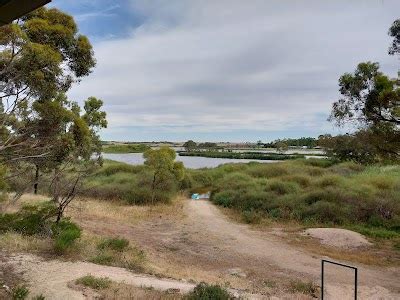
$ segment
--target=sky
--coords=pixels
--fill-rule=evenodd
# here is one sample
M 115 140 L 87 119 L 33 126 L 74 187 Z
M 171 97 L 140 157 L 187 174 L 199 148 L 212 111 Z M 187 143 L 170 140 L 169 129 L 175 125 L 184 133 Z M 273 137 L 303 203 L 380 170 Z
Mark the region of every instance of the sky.
M 399 60 L 387 54 L 390 41 L 387 32 L 393 21 L 400 17 L 400 0 L 195 0 L 82 0 L 78 1 L 54 0 L 48 6 L 56 7 L 74 16 L 81 33 L 87 35 L 93 44 L 97 65 L 93 73 L 74 86 L 69 93 L 70 98 L 81 103 L 91 95 L 103 99 L 109 125 L 101 134 L 103 140 L 137 141 L 184 141 L 190 139 L 197 141 L 228 141 L 239 142 L 270 141 L 278 138 L 315 137 L 322 133 L 343 134 L 345 129 L 339 129 L 327 121 L 332 103 L 339 98 L 338 79 L 343 73 L 353 71 L 360 61 L 378 61 L 383 72 L 395 77 L 399 68 Z

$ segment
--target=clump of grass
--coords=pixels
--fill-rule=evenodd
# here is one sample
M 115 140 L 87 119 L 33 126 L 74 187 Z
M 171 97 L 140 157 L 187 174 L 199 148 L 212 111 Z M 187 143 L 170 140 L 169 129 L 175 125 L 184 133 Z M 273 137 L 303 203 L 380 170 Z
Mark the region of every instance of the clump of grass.
M 307 282 L 297 280 L 295 281 L 291 281 L 289 287 L 289 291 L 292 293 L 300 293 L 311 296 L 316 298 L 319 291 L 319 288 L 312 282 L 311 281 Z
M 129 241 L 125 239 L 117 238 L 111 238 L 104 240 L 100 241 L 97 245 L 97 250 L 93 256 L 88 260 L 97 264 L 127 268 L 131 270 L 138 271 L 144 271 L 145 255 L 143 251 L 133 246 L 129 245 Z
M 21 286 L 14 287 L 11 292 L 11 296 L 13 300 L 22 300 L 27 299 L 27 298 L 29 294 L 29 290 L 25 285 L 21 285 Z
M 234 299 L 234 297 L 225 289 L 218 285 L 210 285 L 204 282 L 197 285 L 192 292 L 189 293 L 186 298 L 189 300 L 204 300 L 208 299 L 219 300 L 225 300 Z
M 251 176 L 261 178 L 265 178 L 263 177 L 269 178 L 281 176 L 290 174 L 286 164 L 259 164 L 254 166 L 247 171 Z
M 286 182 L 276 179 L 268 182 L 267 185 L 266 189 L 274 192 L 280 195 L 283 195 L 291 193 L 295 193 L 298 189 L 298 185 L 296 183 L 292 182 Z
M 294 182 L 301 186 L 301 187 L 306 188 L 310 186 L 311 184 L 311 180 L 309 176 L 305 175 L 301 175 L 295 174 L 297 175 L 289 175 L 281 177 L 279 178 L 284 182 Z
M 261 217 L 260 213 L 253 211 L 245 211 L 243 212 L 242 213 L 242 218 L 245 223 L 252 224 L 259 224 L 262 219 L 262 215 Z
M 81 230 L 78 225 L 68 220 L 63 220 L 57 224 L 54 224 L 52 228 L 54 236 L 54 248 L 57 253 L 64 253 L 68 249 L 72 247 L 77 239 L 81 237 Z
M 338 175 L 325 175 L 318 179 L 317 180 L 315 184 L 318 186 L 323 188 L 331 186 L 336 186 L 340 185 L 341 181 L 342 181 L 342 177 Z
M 121 252 L 125 250 L 129 245 L 129 241 L 127 239 L 121 238 L 108 238 L 99 244 L 98 247 L 100 250 L 109 249 Z
M 101 278 L 93 276 L 89 274 L 76 280 L 75 281 L 76 284 L 85 286 L 96 290 L 105 289 L 109 287 L 111 285 L 112 281 L 107 277 L 103 277 Z

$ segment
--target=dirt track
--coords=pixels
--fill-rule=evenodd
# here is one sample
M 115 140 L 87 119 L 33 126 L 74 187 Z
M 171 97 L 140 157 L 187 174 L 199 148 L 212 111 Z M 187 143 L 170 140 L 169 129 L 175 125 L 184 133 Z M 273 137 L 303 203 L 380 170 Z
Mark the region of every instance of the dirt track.
M 84 229 L 97 234 L 113 236 L 122 236 L 134 242 L 146 251 L 157 272 L 176 278 L 224 282 L 229 281 L 232 287 L 246 290 L 254 294 L 272 294 L 282 297 L 291 298 L 286 291 L 273 290 L 265 287 L 267 282 L 288 282 L 294 279 L 304 281 L 311 280 L 318 284 L 320 279 L 320 257 L 316 257 L 288 244 L 281 238 L 270 233 L 252 230 L 249 226 L 232 222 L 217 208 L 208 201 L 188 201 L 183 203 L 184 218 L 177 218 L 160 215 L 134 225 L 107 219 L 100 220 L 93 218 L 74 216 Z M 66 286 L 67 282 L 89 273 L 99 276 L 106 276 L 118 281 L 124 280 L 134 285 L 149 284 L 157 288 L 179 288 L 183 291 L 190 289 L 193 285 L 182 281 L 162 280 L 151 277 L 134 275 L 122 269 L 95 265 L 81 262 L 37 261 L 33 256 L 21 256 L 14 259 L 17 270 L 24 271 L 28 281 L 32 282 L 38 292 L 42 290 L 50 295 L 64 286 L 64 293 L 68 290 Z M 358 265 L 359 271 L 359 299 L 400 299 L 400 268 L 387 269 Z M 327 299 L 351 299 L 352 295 L 351 275 L 338 269 L 327 269 L 327 279 L 331 282 L 324 293 Z M 77 292 L 73 291 L 78 300 Z

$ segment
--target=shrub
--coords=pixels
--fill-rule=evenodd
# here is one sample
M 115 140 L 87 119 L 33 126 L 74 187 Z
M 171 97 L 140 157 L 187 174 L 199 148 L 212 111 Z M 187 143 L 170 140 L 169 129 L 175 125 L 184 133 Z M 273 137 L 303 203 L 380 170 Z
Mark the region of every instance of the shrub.
M 294 182 L 298 184 L 302 187 L 305 188 L 310 186 L 311 185 L 311 181 L 309 176 L 305 175 L 287 175 L 280 178 L 283 182 L 285 182 L 289 181 L 290 182 Z
M 73 245 L 76 239 L 80 238 L 81 234 L 81 229 L 74 223 L 68 220 L 61 220 L 58 224 L 54 224 L 52 228 L 54 236 L 54 247 L 57 253 L 61 253 L 65 251 Z
M 320 187 L 336 186 L 340 184 L 342 181 L 342 177 L 341 177 L 337 175 L 325 175 L 316 181 L 316 185 Z
M 319 201 L 309 206 L 303 211 L 302 218 L 305 219 L 314 219 L 319 222 L 324 223 L 343 224 L 349 217 L 345 209 L 343 206 L 325 201 Z
M 111 285 L 112 281 L 107 277 L 98 278 L 91 275 L 86 275 L 86 276 L 79 278 L 75 281 L 76 284 L 85 285 L 83 286 L 89 287 L 96 290 L 105 289 L 109 287 Z
M 55 215 L 56 210 L 54 204 L 49 202 L 46 202 L 39 205 L 33 206 L 24 206 L 20 211 L 16 213 L 4 214 L 0 215 L 0 232 L 10 231 L 14 231 L 26 235 L 32 235 L 45 233 L 47 227 L 49 223 L 49 218 Z
M 109 254 L 101 253 L 96 256 L 90 259 L 90 262 L 101 265 L 112 265 L 112 264 L 114 260 L 114 256 Z
M 329 159 L 309 158 L 311 159 L 306 159 L 302 161 L 305 165 L 308 165 L 323 168 L 327 168 L 332 166 L 336 164 L 337 163 L 335 160 Z
M 258 212 L 252 211 L 246 211 L 242 212 L 242 218 L 244 221 L 245 222 L 249 224 L 256 224 L 260 222 L 261 220 L 261 216 Z
M 318 288 L 313 282 L 291 281 L 290 283 L 289 290 L 293 293 L 297 293 L 297 292 L 312 296 L 313 297 L 317 298 Z
M 225 300 L 234 299 L 228 292 L 227 290 L 218 285 L 210 285 L 205 283 L 201 283 L 196 286 L 192 292 L 187 295 L 187 299 L 192 300 Z
M 286 182 L 276 179 L 267 183 L 267 188 L 266 186 L 267 191 L 272 191 L 280 195 L 284 195 L 289 193 L 293 193 L 297 191 L 298 190 L 298 186 L 296 183 L 290 182 Z
M 260 178 L 264 177 L 268 178 L 281 176 L 290 174 L 289 173 L 289 171 L 285 164 L 259 164 L 249 169 L 248 172 L 251 176 Z
M 11 296 L 13 300 L 23 300 L 27 298 L 29 294 L 29 289 L 25 286 L 18 286 L 12 289 L 12 291 Z
M 122 252 L 123 251 L 129 246 L 129 242 L 127 239 L 121 238 L 110 238 L 105 240 L 98 245 L 98 248 L 102 250 L 106 249 L 110 249 L 116 251 Z

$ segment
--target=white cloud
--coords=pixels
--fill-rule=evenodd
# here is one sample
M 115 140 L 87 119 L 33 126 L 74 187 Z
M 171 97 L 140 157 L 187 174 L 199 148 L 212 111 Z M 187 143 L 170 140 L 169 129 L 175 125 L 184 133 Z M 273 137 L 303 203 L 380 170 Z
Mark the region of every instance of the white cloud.
M 396 60 L 386 55 L 389 42 L 386 32 L 400 7 L 396 1 L 385 1 L 384 6 L 380 0 L 360 1 L 293 1 L 243 1 L 225 0 L 181 1 L 143 0 L 131 2 L 131 8 L 146 16 L 144 23 L 138 27 L 126 38 L 99 42 L 94 45 L 98 64 L 94 73 L 72 90 L 71 97 L 81 99 L 94 95 L 104 99 L 109 118 L 110 132 L 131 126 L 154 127 L 180 131 L 190 137 L 190 132 L 222 132 L 226 130 L 243 130 L 276 131 L 302 128 L 304 134 L 317 129 L 326 130 L 325 116 L 329 113 L 331 102 L 337 98 L 337 78 L 344 72 L 353 70 L 357 63 L 364 60 L 381 61 L 393 75 L 397 69 Z M 135 132 L 126 132 L 127 139 L 135 139 Z

